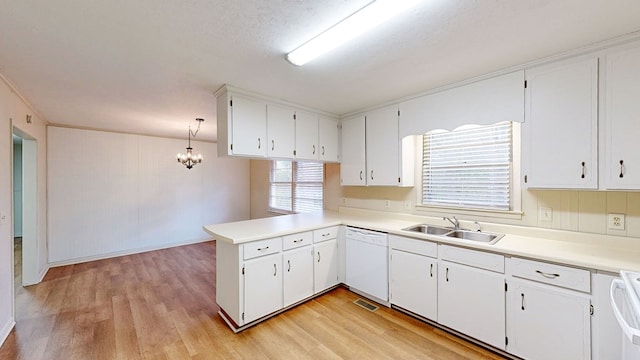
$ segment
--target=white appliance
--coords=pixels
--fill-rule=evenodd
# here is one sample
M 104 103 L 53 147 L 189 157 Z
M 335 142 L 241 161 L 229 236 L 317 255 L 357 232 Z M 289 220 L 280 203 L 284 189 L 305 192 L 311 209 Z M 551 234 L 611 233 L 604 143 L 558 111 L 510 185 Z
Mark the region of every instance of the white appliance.
M 360 293 L 374 297 L 375 299 L 384 303 L 388 303 L 388 243 L 387 234 L 358 228 L 348 227 L 346 231 L 346 283 L 353 290 Z
M 623 336 L 622 345 L 622 360 L 640 360 L 640 272 L 620 271 L 621 280 L 613 280 L 610 291 L 610 300 L 614 314 L 622 330 Z M 616 296 L 616 292 L 622 292 L 624 296 Z

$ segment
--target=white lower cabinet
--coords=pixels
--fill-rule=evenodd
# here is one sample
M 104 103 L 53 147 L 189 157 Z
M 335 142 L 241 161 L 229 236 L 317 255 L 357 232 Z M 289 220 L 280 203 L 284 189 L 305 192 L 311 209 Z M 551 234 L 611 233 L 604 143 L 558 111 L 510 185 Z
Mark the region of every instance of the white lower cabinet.
M 404 309 L 431 320 L 437 321 L 437 280 L 438 268 L 437 259 L 397 249 L 391 249 L 391 256 L 390 291 L 391 297 L 390 302 L 395 305 Z
M 282 259 L 280 252 L 275 254 L 269 255 L 246 261 L 244 264 L 244 322 L 247 323 L 281 309 L 283 305 Z
M 439 269 L 438 286 L 438 322 L 443 325 L 500 349 L 505 350 L 505 280 L 503 274 L 441 260 Z
M 314 295 L 314 276 L 313 249 L 310 245 L 302 248 L 286 251 L 283 254 L 283 305 L 286 307 Z
M 510 283 L 509 294 L 508 320 L 509 338 L 508 351 L 520 357 L 533 360 L 551 360 L 590 359 L 590 301 L 587 295 L 523 280 L 516 280 Z
M 313 274 L 313 287 L 316 293 L 323 291 L 338 284 L 338 255 L 337 240 L 333 239 L 314 245 Z

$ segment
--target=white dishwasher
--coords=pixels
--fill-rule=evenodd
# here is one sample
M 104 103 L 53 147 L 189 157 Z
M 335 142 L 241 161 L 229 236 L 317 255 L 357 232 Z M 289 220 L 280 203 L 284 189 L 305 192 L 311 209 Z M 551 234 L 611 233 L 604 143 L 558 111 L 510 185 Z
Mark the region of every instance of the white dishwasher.
M 348 227 L 346 231 L 346 282 L 349 287 L 357 292 L 374 297 L 376 300 L 388 303 L 388 243 L 387 234 L 358 228 Z

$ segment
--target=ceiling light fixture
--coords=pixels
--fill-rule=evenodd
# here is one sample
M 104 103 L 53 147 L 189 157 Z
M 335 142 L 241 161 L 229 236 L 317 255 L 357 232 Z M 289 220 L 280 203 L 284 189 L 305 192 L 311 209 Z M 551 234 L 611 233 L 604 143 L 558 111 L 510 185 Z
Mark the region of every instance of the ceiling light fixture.
M 286 59 L 293 64 L 300 66 L 356 37 L 419 3 L 422 0 L 377 0 L 370 3 L 356 12 L 288 54 L 287 53 Z
M 188 141 L 188 145 L 186 154 L 182 154 L 178 153 L 177 156 L 177 161 L 181 163 L 187 167 L 187 169 L 191 169 L 195 165 L 202 162 L 202 154 L 194 155 L 192 149 L 190 142 L 191 136 L 195 138 L 200 128 L 201 123 L 205 120 L 201 118 L 194 119 L 199 123 L 195 132 L 192 132 L 189 125 Z

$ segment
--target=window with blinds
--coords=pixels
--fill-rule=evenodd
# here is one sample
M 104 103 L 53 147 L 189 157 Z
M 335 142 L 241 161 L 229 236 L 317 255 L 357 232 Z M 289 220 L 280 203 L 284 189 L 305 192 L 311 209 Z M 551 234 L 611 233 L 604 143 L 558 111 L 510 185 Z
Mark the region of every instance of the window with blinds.
M 510 121 L 487 126 L 469 126 L 451 131 L 436 130 L 423 135 L 423 186 L 422 201 L 424 205 L 497 210 L 511 210 L 512 126 Z
M 271 162 L 270 183 L 270 191 L 269 210 L 278 212 L 301 213 L 321 211 L 323 207 L 323 180 L 324 172 L 322 163 L 308 162 L 295 162 L 289 161 L 275 160 Z

